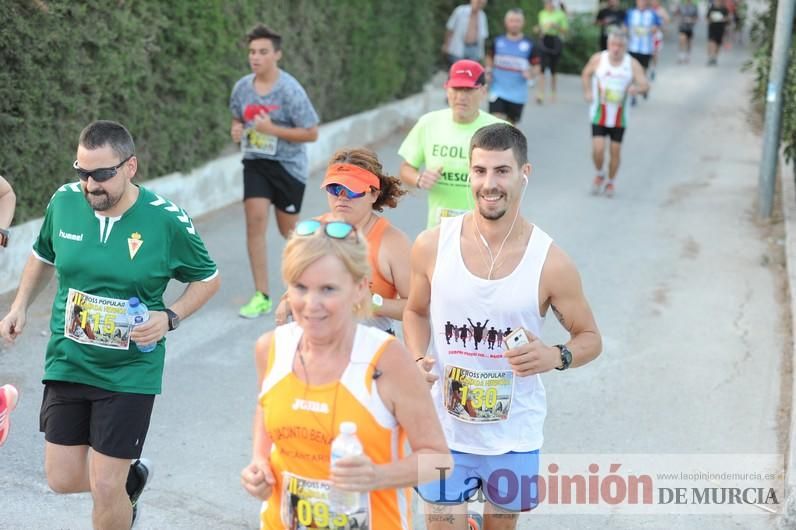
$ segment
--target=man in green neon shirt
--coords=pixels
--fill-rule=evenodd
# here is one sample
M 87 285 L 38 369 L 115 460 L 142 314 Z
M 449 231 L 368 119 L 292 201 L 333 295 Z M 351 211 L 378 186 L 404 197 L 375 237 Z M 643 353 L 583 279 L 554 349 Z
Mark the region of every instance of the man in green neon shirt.
M 57 271 L 58 288 L 53 302 L 43 381 L 45 386 L 39 426 L 45 434 L 45 469 L 49 486 L 58 493 L 91 492 L 93 501 L 92 523 L 94 528 L 128 528 L 135 517 L 135 504 L 151 472 L 151 466 L 139 459 L 147 433 L 155 394 L 160 394 L 165 352 L 165 335 L 210 299 L 220 285 L 217 269 L 187 213 L 174 204 L 147 189 L 131 183 L 138 169 L 133 140 L 126 128 L 112 121 L 95 121 L 81 132 L 74 169 L 81 181 L 61 186 L 50 199 L 40 232 L 24 270 L 16 296 L 7 315 L 0 322 L 0 336 L 13 342 L 23 331 L 29 306 Z M 149 320 L 132 328 L 126 313 L 127 299 L 136 297 L 149 308 Z M 167 308 L 162 296 L 171 278 L 187 284 L 184 293 Z M 151 352 L 142 346 L 156 344 Z
M 459 60 L 451 66 L 448 79 L 445 85 L 449 108 L 430 112 L 420 118 L 399 148 L 399 154 L 404 160 L 400 169 L 400 177 L 406 186 L 429 190 L 428 199 L 429 208 L 427 223 L 428 228 L 436 226 L 442 217 L 456 216 L 472 209 L 473 202 L 469 186 L 469 143 L 474 133 L 481 127 L 503 121 L 479 109 L 486 94 L 486 78 L 484 69 L 479 63 L 469 60 Z

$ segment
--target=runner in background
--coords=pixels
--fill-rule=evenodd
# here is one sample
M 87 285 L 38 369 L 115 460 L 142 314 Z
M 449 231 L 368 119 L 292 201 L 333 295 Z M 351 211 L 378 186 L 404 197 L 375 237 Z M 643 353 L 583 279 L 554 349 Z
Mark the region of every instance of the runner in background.
M 657 29 L 663 24 L 659 16 L 649 5 L 649 0 L 636 0 L 636 7 L 627 11 L 625 23 L 628 31 L 628 43 L 627 48 L 630 55 L 640 63 L 646 73 L 650 66 L 654 51 L 654 35 Z M 631 96 L 631 105 L 636 105 L 636 96 Z
M 282 36 L 260 23 L 247 34 L 249 67 L 253 71 L 239 80 L 232 90 L 229 106 L 232 115 L 231 136 L 234 142 L 240 142 L 243 155 L 244 208 L 246 220 L 247 249 L 256 292 L 238 312 L 242 318 L 256 318 L 271 312 L 272 304 L 269 292 L 266 233 L 272 204 L 275 208 L 276 221 L 281 235 L 286 238 L 298 219 L 308 175 L 308 162 L 305 144 L 317 140 L 319 118 L 303 87 L 295 78 L 277 66 L 282 56 Z
M 680 20 L 678 28 L 679 34 L 679 46 L 678 63 L 683 64 L 688 64 L 690 60 L 694 28 L 698 20 L 698 6 L 695 0 L 682 0 L 678 6 L 676 13 Z
M 624 9 L 620 5 L 619 0 L 608 0 L 607 4 L 598 11 L 595 22 L 600 28 L 600 35 L 599 50 L 607 50 L 607 39 L 609 32 L 615 29 L 620 29 L 624 26 L 626 13 Z
M 708 66 L 716 66 L 720 49 L 723 41 L 726 28 L 730 18 L 729 10 L 726 6 L 725 0 L 713 0 L 708 10 L 706 17 L 708 25 Z
M 456 465 L 440 479 L 416 488 L 426 503 L 426 527 L 435 530 L 457 530 L 465 528 L 467 495 L 485 495 L 485 528 L 515 529 L 519 514 L 537 506 L 533 499 L 511 489 L 510 482 L 535 485 L 547 406 L 540 373 L 548 373 L 548 377 L 562 377 L 559 371 L 589 363 L 601 352 L 601 338 L 588 303 L 583 294 L 576 266 L 546 233 L 520 215 L 521 200 L 532 168 L 527 161 L 527 141 L 520 131 L 507 123 L 485 126 L 473 136 L 470 151 L 471 192 L 477 205 L 471 213 L 443 220 L 439 227 L 424 231 L 413 245 L 411 290 L 404 317 L 404 331 L 407 345 L 432 385 L 431 394 Z M 476 331 L 488 341 L 487 324 L 497 329 L 510 328 L 523 334 L 526 341 L 504 344 L 496 352 L 476 343 Z M 568 343 L 549 347 L 539 339 L 545 316 L 551 310 L 571 336 Z M 472 340 L 447 343 L 447 323 L 471 323 Z M 514 480 L 489 480 L 495 470 L 514 472 Z
M 489 44 L 486 60 L 486 68 L 489 96 L 489 110 L 494 116 L 507 121 L 516 126 L 521 119 L 523 108 L 528 99 L 528 81 L 532 79 L 533 63 L 536 56 L 533 42 L 522 33 L 525 21 L 522 10 L 515 8 L 507 11 L 504 20 L 506 33 L 497 37 Z
M 607 197 L 613 197 L 615 190 L 615 182 L 620 162 L 621 145 L 628 120 L 628 98 L 640 92 L 648 91 L 648 84 L 642 66 L 626 52 L 627 39 L 625 33 L 618 29 L 609 34 L 608 50 L 594 54 L 582 71 L 581 77 L 586 101 L 590 103 L 589 115 L 592 133 L 592 157 L 596 172 L 592 188 L 593 195 L 604 192 Z M 606 137 L 610 138 L 610 158 L 607 184 L 605 179 L 604 160 Z
M 459 60 L 467 59 L 482 63 L 485 55 L 485 42 L 488 37 L 488 22 L 484 9 L 488 0 L 470 0 L 469 4 L 462 4 L 456 7 L 451 14 L 446 24 L 446 30 L 442 50 L 448 60 L 448 67 Z
M 395 208 L 406 191 L 401 185 L 400 179 L 386 174 L 375 152 L 367 148 L 341 149 L 331 157 L 321 187 L 326 191 L 330 211 L 319 218 L 324 221 L 341 220 L 353 225 L 368 243 L 369 285 L 371 292 L 372 316 L 363 323 L 395 335 L 397 321 L 401 320 L 409 289 L 410 266 L 409 259 L 411 244 L 407 236 L 377 212 L 382 212 L 384 207 Z M 290 309 L 285 295 L 276 313 L 276 323 L 280 325 L 287 322 Z
M 671 19 L 670 15 L 660 2 L 660 0 L 651 0 L 651 6 L 661 20 L 661 25 L 657 27 L 653 34 L 653 55 L 651 65 L 648 74 L 648 78 L 653 82 L 655 78 L 659 55 L 663 47 L 664 41 L 664 32 Z
M 539 13 L 537 31 L 539 38 L 539 49 L 541 58 L 540 67 L 540 75 L 537 80 L 536 101 L 541 105 L 545 100 L 545 73 L 548 69 L 551 74 L 551 89 L 550 102 L 556 102 L 558 65 L 563 49 L 563 41 L 569 30 L 569 22 L 565 11 L 559 7 L 556 7 L 554 0 L 545 0 L 544 9 Z
M 422 116 L 411 130 L 399 148 L 399 154 L 404 160 L 400 168 L 400 178 L 407 187 L 428 190 L 428 208 L 427 227 L 437 226 L 441 218 L 459 215 L 471 209 L 473 205 L 472 197 L 469 191 L 469 172 L 467 150 L 472 135 L 483 126 L 501 120 L 479 109 L 486 94 L 486 78 L 484 69 L 479 63 L 468 60 L 457 61 L 450 69 L 448 79 L 445 84 L 449 108 L 430 112 Z

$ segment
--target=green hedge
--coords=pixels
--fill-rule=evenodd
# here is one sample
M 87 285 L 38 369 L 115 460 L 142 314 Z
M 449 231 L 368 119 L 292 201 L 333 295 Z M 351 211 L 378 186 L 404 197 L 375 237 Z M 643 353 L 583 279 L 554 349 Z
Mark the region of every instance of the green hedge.
M 449 13 L 463 0 L 332 0 L 192 0 L 188 2 L 164 2 L 160 0 L 5 0 L 0 15 L 0 139 L 0 173 L 13 184 L 18 198 L 16 224 L 41 215 L 47 200 L 58 185 L 76 179 L 71 169 L 80 130 L 93 119 L 112 119 L 124 123 L 135 136 L 141 179 L 190 170 L 215 157 L 229 144 L 228 95 L 235 81 L 247 72 L 245 33 L 258 20 L 283 33 L 283 58 L 280 64 L 304 85 L 324 122 L 417 92 L 442 63 L 440 49 Z M 506 9 L 520 6 L 526 13 L 528 35 L 535 24 L 543 0 L 491 0 L 486 9 L 493 35 L 501 32 Z M 580 36 L 594 29 L 576 20 L 562 63 L 566 71 L 578 72 L 595 46 L 596 38 Z
M 771 54 L 773 45 L 774 25 L 777 8 L 777 0 L 769 0 L 768 10 L 753 23 L 751 33 L 755 51 L 752 63 L 756 77 L 753 99 L 762 112 L 764 108 L 770 67 Z M 791 161 L 796 160 L 796 38 L 793 38 L 789 52 L 787 73 L 783 86 L 782 103 L 783 107 L 782 124 L 782 142 L 786 158 Z
M 402 0 L 398 2 L 290 0 L 193 0 L 186 2 L 103 0 L 7 0 L 0 14 L 0 125 L 2 144 L 0 151 L 0 171 L 13 185 L 18 197 L 17 223 L 42 215 L 45 203 L 58 185 L 76 179 L 71 169 L 80 130 L 93 119 L 114 119 L 127 125 L 136 139 L 141 175 L 144 179 L 178 171 L 187 171 L 217 156 L 229 142 L 228 95 L 235 81 L 247 72 L 245 33 L 255 22 L 262 21 L 283 34 L 283 67 L 303 83 L 325 122 L 419 91 L 436 66 L 437 55 L 428 51 L 438 49 L 442 36 L 439 20 L 422 14 L 432 12 L 427 0 Z

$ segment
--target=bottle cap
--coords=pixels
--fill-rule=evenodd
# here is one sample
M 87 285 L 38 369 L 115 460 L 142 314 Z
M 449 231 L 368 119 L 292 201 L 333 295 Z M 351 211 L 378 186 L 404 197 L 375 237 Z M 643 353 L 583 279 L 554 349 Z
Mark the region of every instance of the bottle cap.
M 140 301 L 138 297 L 130 297 L 128 301 L 129 306 L 134 307 L 140 305 Z
M 353 422 L 341 422 L 340 427 L 340 432 L 346 434 L 355 434 L 357 430 L 357 425 Z

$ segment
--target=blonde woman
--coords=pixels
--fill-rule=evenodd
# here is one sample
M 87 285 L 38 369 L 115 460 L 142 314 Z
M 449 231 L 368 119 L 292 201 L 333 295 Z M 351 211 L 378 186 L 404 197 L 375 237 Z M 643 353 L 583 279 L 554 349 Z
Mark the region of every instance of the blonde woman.
M 250 494 L 267 502 L 261 515 L 261 528 L 276 529 L 300 527 L 355 526 L 389 530 L 411 528 L 409 487 L 420 482 L 419 468 L 429 470 L 428 480 L 438 475 L 437 465 L 450 466 L 450 457 L 438 419 L 428 412 L 433 405 L 424 381 L 405 347 L 386 332 L 356 323 L 358 318 L 366 318 L 370 311 L 367 245 L 353 225 L 339 221 L 307 220 L 299 223 L 284 250 L 282 271 L 295 321 L 263 335 L 256 343 L 256 362 L 261 391 L 254 419 L 252 462 L 240 472 L 243 486 Z M 341 459 L 330 469 L 330 446 L 342 422 L 354 422 L 365 454 Z M 328 498 L 331 487 L 362 493 L 359 511 L 337 514 L 329 508 Z M 408 441 L 412 454 L 403 455 L 403 439 Z M 433 466 L 425 465 L 433 455 L 443 455 Z

